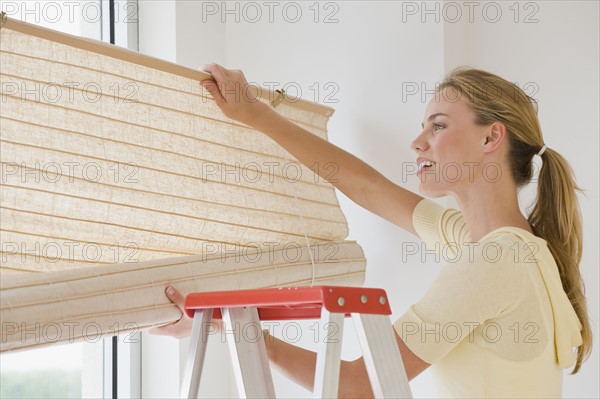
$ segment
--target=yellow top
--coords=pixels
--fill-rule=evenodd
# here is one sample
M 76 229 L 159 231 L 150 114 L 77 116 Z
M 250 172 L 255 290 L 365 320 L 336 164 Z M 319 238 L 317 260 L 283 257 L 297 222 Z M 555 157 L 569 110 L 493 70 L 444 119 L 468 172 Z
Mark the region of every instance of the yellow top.
M 545 397 L 562 397 L 562 369 L 572 367 L 575 361 L 573 347 L 581 345 L 581 325 L 562 287 L 556 263 L 544 240 L 516 227 L 505 227 L 494 230 L 477 242 L 472 242 L 462 214 L 457 210 L 443 207 L 425 198 L 416 207 L 413 216 L 413 224 L 427 251 L 435 251 L 445 264 L 425 295 L 394 323 L 394 327 L 407 346 L 420 358 L 429 363 L 440 397 Z

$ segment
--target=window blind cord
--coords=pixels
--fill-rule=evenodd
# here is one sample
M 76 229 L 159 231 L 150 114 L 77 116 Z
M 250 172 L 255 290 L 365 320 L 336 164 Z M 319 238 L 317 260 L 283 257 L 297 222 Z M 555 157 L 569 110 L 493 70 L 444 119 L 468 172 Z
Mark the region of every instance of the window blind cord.
M 293 186 L 293 192 L 297 209 L 297 214 L 300 220 L 302 230 L 303 230 L 305 241 L 307 247 L 308 253 L 311 263 L 311 280 L 310 287 L 314 286 L 315 282 L 315 272 L 316 274 L 314 258 L 311 249 L 310 243 L 308 239 L 306 223 L 299 209 L 299 200 L 297 195 L 296 186 Z M 285 97 L 285 92 L 282 88 L 282 90 L 276 90 L 279 95 L 271 104 L 272 107 L 276 107 Z M 292 162 L 287 155 L 285 158 L 287 162 Z M 293 184 L 298 182 L 290 182 Z
M 314 259 L 307 233 L 307 228 L 306 223 L 303 217 L 301 212 L 299 210 L 299 199 L 297 195 L 296 187 L 294 184 L 293 188 L 293 192 L 295 200 L 297 207 L 297 214 L 300 220 L 302 230 L 303 230 L 306 245 L 311 263 L 311 280 L 310 287 L 314 286 L 315 282 L 315 277 L 316 271 Z M 295 182 L 291 182 L 291 184 L 298 183 L 299 180 Z M 285 157 L 287 161 L 290 162 L 289 158 Z

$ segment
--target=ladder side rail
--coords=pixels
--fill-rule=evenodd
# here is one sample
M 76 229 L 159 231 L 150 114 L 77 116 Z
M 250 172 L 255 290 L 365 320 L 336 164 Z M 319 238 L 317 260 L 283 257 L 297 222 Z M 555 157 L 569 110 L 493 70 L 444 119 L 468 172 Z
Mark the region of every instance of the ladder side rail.
M 341 356 L 342 342 L 344 326 L 344 319 L 345 315 L 342 313 L 333 313 L 322 307 L 321 317 L 319 323 L 319 333 L 317 334 L 318 346 L 313 393 L 315 398 L 338 398 Z M 324 329 L 326 333 L 325 337 L 321 338 L 321 333 Z
M 246 398 L 275 398 L 275 392 L 270 368 L 257 309 L 253 307 L 235 307 L 233 308 L 223 308 L 222 313 L 225 327 L 232 330 L 225 330 L 227 336 L 230 332 L 232 336 L 227 337 L 239 396 Z
M 367 371 L 375 397 L 392 398 L 412 398 L 412 395 L 397 342 L 393 332 L 393 328 L 389 316 L 369 314 L 352 313 L 352 316 L 361 346 Z
M 187 360 L 180 393 L 181 399 L 197 399 L 199 388 L 202 370 L 205 358 L 206 350 L 208 339 L 210 325 L 213 313 L 213 309 L 195 310 L 193 321 Z

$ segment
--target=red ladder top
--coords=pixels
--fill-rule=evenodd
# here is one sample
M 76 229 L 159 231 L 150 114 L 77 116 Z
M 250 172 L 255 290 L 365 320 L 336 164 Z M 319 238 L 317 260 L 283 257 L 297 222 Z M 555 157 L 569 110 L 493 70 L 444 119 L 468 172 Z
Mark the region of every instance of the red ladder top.
M 213 318 L 221 319 L 221 308 L 250 307 L 256 307 L 261 320 L 311 319 L 320 317 L 322 307 L 333 313 L 359 313 L 391 315 L 391 311 L 386 293 L 383 289 L 356 287 L 325 286 L 272 288 L 262 289 L 222 291 L 192 293 L 186 296 L 185 311 L 189 317 L 193 317 L 196 310 L 209 309 L 214 309 Z

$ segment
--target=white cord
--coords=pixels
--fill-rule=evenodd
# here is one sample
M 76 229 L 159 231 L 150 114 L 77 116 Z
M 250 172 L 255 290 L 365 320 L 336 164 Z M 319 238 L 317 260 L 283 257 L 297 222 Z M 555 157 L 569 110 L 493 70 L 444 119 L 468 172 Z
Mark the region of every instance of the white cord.
M 312 267 L 311 278 L 311 288 L 315 283 L 315 276 L 316 272 L 314 258 L 311 249 L 310 243 L 308 239 L 307 232 L 306 224 L 302 215 L 300 211 L 300 207 L 297 206 L 297 213 L 299 217 L 301 222 L 304 235 L 305 241 L 307 248 Z M 293 186 L 293 190 L 295 201 L 296 199 L 296 204 L 299 205 L 299 201 L 296 190 L 296 186 Z M 286 158 L 287 161 L 291 162 L 290 160 Z M 293 181 L 292 184 L 296 184 Z
M 306 224 L 302 215 L 299 209 L 299 201 L 296 190 L 296 186 L 293 186 L 293 191 L 298 211 L 297 213 L 300 219 L 308 252 L 311 263 L 311 288 L 315 283 L 315 276 L 316 272 L 314 259 L 313 256 L 307 234 Z M 280 94 L 276 100 L 279 100 L 275 103 L 270 103 L 274 108 L 279 102 L 285 98 L 285 94 L 284 89 L 280 91 L 276 91 Z M 286 161 L 291 162 L 289 158 L 285 157 Z M 284 170 L 282 167 L 282 172 Z M 282 175 L 283 178 L 283 172 Z

